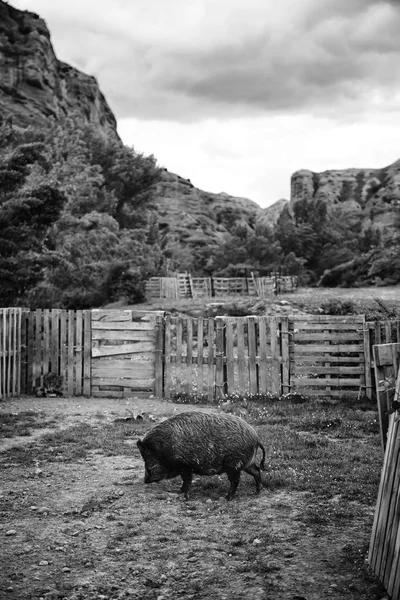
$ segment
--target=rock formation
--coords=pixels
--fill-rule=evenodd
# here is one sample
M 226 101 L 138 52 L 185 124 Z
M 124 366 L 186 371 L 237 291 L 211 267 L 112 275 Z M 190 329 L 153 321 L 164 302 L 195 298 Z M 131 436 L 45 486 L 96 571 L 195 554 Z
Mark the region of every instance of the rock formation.
M 389 233 L 394 221 L 394 215 L 400 203 L 400 160 L 382 169 L 357 169 L 329 170 L 321 173 L 317 173 L 306 170 L 301 170 L 294 173 L 291 179 L 291 196 L 289 208 L 293 215 L 297 204 L 302 203 L 311 206 L 321 202 L 326 204 L 328 215 L 336 211 L 344 216 L 358 213 L 364 229 L 370 226 L 381 229 L 383 235 Z
M 0 0 L 0 111 L 4 114 L 10 113 L 15 123 L 24 126 L 31 124 L 43 125 L 51 117 L 56 119 L 74 112 L 93 123 L 110 136 L 117 137 L 115 118 L 98 86 L 96 79 L 60 61 L 56 57 L 51 43 L 50 34 L 45 22 L 35 13 L 17 10 L 2 0 Z

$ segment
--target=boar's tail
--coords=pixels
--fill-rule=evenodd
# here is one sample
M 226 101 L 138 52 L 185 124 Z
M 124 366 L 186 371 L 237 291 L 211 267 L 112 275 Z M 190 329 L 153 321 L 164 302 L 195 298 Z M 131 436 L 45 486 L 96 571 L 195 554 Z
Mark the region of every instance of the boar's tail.
M 262 459 L 260 463 L 260 469 L 265 470 L 265 460 L 266 454 L 265 449 L 261 442 L 258 442 L 258 447 L 261 448 L 263 454 Z

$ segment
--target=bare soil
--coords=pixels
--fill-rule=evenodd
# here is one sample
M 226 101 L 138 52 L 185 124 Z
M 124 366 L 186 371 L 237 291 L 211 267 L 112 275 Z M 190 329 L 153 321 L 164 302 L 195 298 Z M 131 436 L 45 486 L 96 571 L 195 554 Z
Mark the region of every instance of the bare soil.
M 28 448 L 28 444 L 39 443 L 44 433 L 61 428 L 67 429 L 82 422 L 97 426 L 127 416 L 148 413 L 149 423 L 176 412 L 196 409 L 211 411 L 217 408 L 174 404 L 154 399 L 144 400 L 29 398 L 0 403 L 0 414 L 30 410 L 43 414 L 42 419 L 56 419 L 56 425 L 34 430 L 31 436 L 7 438 L 0 443 L 1 488 L 0 495 L 0 598 L 21 599 L 111 599 L 124 598 L 163 600 L 179 598 L 224 599 L 319 600 L 323 598 L 369 600 L 384 597 L 380 587 L 367 572 L 365 557 L 372 525 L 373 508 L 360 504 L 359 516 L 344 527 L 332 523 L 321 529 L 309 526 L 302 516 L 315 501 L 309 494 L 268 489 L 268 474 L 265 475 L 265 489 L 256 496 L 253 479 L 244 473 L 235 500 L 227 502 L 224 498 L 229 486 L 225 477 L 195 478 L 191 499 L 187 503 L 176 493 L 181 483 L 176 479 L 147 486 L 143 485 L 143 464 L 133 437 L 125 441 L 132 449 L 131 455 L 107 456 L 100 450 L 91 452 L 88 458 L 73 462 L 43 461 L 33 467 L 13 462 L 8 450 L 15 446 Z M 338 503 L 341 499 L 333 497 L 330 502 Z

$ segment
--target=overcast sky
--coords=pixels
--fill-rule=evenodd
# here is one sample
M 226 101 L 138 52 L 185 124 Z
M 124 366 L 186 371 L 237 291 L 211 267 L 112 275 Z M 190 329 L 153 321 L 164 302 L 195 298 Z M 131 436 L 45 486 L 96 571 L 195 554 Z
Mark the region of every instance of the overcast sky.
M 123 142 L 146 154 L 154 154 L 161 165 L 186 178 L 201 189 L 248 197 L 265 207 L 290 194 L 290 176 L 296 170 L 304 168 L 319 171 L 333 168 L 386 166 L 400 157 L 400 0 L 111 0 L 67 0 L 9 0 L 13 6 L 38 13 L 48 23 L 57 57 L 96 77 L 118 121 L 118 130 Z

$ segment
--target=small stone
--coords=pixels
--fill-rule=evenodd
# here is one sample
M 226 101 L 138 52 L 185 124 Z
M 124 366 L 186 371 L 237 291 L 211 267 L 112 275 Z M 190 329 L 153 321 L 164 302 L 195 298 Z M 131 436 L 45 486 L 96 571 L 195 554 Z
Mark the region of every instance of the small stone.
M 39 566 L 47 566 L 49 564 L 48 561 L 44 560 L 43 560 L 39 562 Z
M 36 468 L 35 471 L 35 475 L 39 477 L 40 475 L 41 477 L 43 473 L 42 469 L 38 468 Z
M 208 498 L 206 501 L 206 504 L 211 504 L 213 502 L 212 499 Z
M 43 514 L 51 512 L 49 511 L 51 510 L 47 507 L 42 507 L 38 509 L 38 514 Z
M 32 506 L 29 508 L 33 511 L 39 510 L 38 509 L 38 507 L 36 506 Z
M 62 572 L 64 573 L 68 573 L 72 570 L 68 567 L 66 566 L 62 568 Z
M 16 530 L 9 530 L 4 534 L 7 536 L 17 535 L 15 534 L 17 533 Z
M 253 545 L 260 545 L 262 543 L 260 539 L 256 538 L 253 541 Z
M 9 587 L 5 590 L 8 592 L 13 592 L 14 590 L 14 588 L 10 586 L 11 587 Z

